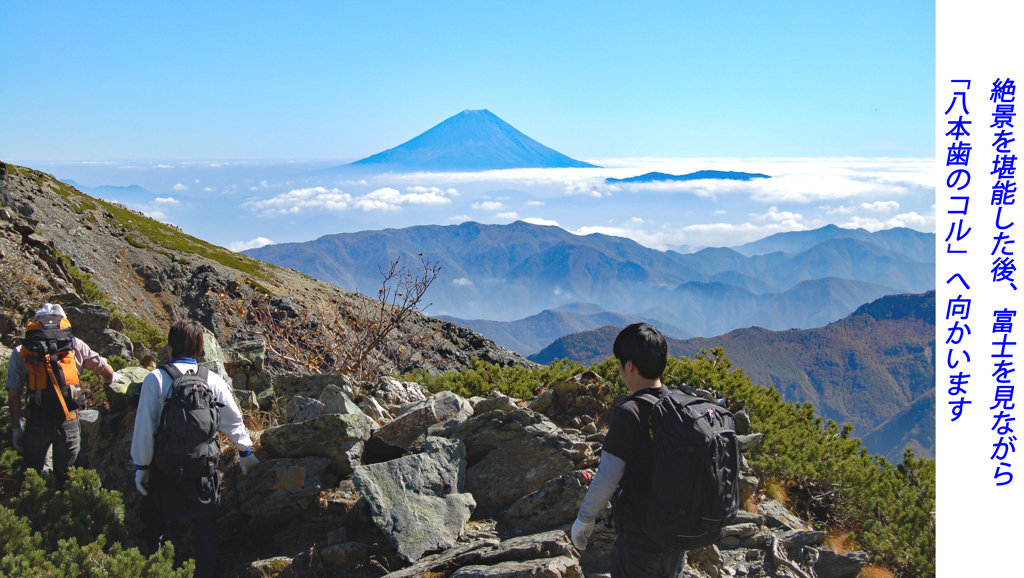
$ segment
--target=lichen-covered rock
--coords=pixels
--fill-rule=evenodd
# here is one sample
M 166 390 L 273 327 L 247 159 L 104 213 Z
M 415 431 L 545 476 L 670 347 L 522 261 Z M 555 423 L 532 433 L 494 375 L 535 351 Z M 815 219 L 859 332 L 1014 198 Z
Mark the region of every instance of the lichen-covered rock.
M 283 425 L 267 429 L 261 435 L 261 443 L 264 449 L 275 456 L 295 458 L 309 456 L 329 457 L 332 471 L 341 476 L 346 476 L 352 473 L 353 467 L 359 463 L 364 441 L 370 436 L 372 422 L 365 415 L 361 414 L 334 414 L 324 415 L 310 421 Z
M 505 415 L 497 411 L 473 417 L 453 430 L 449 437 L 461 439 L 466 443 L 469 468 L 467 472 L 467 490 L 473 494 L 482 509 L 503 508 L 530 493 L 538 490 L 550 480 L 577 469 L 573 458 L 577 455 L 574 442 L 563 434 L 557 426 L 543 415 L 526 409 L 520 409 Z
M 418 383 L 402 381 L 386 376 L 367 388 L 367 393 L 374 396 L 387 407 L 393 409 L 416 402 L 422 401 L 430 395 Z
M 355 486 L 369 503 L 375 523 L 395 547 L 400 557 L 415 563 L 425 552 L 449 548 L 454 545 L 476 505 L 471 494 L 462 492 L 465 473 L 465 445 L 458 441 L 432 437 L 427 440 L 424 453 L 406 456 L 386 462 L 356 468 L 353 478 Z
M 404 411 L 389 423 L 375 432 L 374 436 L 392 445 L 407 450 L 421 448 L 427 436 L 434 435 L 463 423 L 474 413 L 468 401 L 453 393 L 447 391 L 403 407 Z
M 473 405 L 474 412 L 482 414 L 491 411 L 497 410 L 503 413 L 508 413 L 519 409 L 518 399 L 503 395 L 496 395 L 492 397 L 483 398 Z
M 234 578 L 274 578 L 290 567 L 292 563 L 292 558 L 282 556 L 263 560 L 258 560 L 250 563 L 234 573 Z
M 290 459 L 286 458 L 267 460 L 259 464 L 246 475 L 240 478 L 236 486 L 241 511 L 249 515 L 254 525 L 274 524 L 299 516 L 315 502 L 325 487 L 322 475 L 332 461 L 328 459 L 317 457 L 307 457 L 299 459 Z
M 521 531 L 534 532 L 553 529 L 571 522 L 575 519 L 589 488 L 589 481 L 582 471 L 575 471 L 550 480 L 538 490 L 523 497 L 512 504 L 503 514 L 504 521 L 511 527 Z

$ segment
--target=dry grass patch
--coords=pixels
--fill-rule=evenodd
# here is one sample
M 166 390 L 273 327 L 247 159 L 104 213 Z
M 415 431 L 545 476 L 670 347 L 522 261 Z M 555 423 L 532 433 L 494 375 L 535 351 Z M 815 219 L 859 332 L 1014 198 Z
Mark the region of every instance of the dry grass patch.
M 895 574 L 883 566 L 872 564 L 863 568 L 858 575 L 858 578 L 896 578 Z
M 743 510 L 749 513 L 754 514 L 759 514 L 757 503 L 756 494 L 753 494 L 746 499 L 741 506 Z
M 859 545 L 853 538 L 852 532 L 835 532 L 831 531 L 824 542 L 824 546 L 835 552 L 840 554 L 854 552 L 861 549 Z
M 790 497 L 787 485 L 783 481 L 769 480 L 765 480 L 765 492 L 768 497 L 778 502 L 791 511 L 792 503 L 792 498 Z

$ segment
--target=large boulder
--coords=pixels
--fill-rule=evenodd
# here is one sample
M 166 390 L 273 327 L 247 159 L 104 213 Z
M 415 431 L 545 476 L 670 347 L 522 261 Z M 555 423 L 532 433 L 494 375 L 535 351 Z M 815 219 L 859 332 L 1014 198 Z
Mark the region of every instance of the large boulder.
M 129 361 L 133 354 L 133 345 L 130 339 L 123 334 L 110 328 L 111 312 L 107 307 L 91 304 L 80 304 L 82 305 L 64 307 L 65 312 L 72 327 L 73 334 L 87 344 L 92 349 L 104 357 L 117 356 Z
M 551 480 L 538 490 L 517 500 L 503 514 L 504 521 L 511 527 L 521 531 L 534 532 L 549 530 L 570 523 L 575 519 L 589 489 L 589 481 L 582 471 L 574 471 Z
M 476 416 L 452 430 L 449 437 L 461 439 L 466 443 L 468 464 L 466 488 L 474 495 L 481 509 L 497 509 L 506 507 L 522 497 L 543 487 L 548 481 L 574 470 L 589 457 L 589 446 L 577 443 L 565 436 L 559 427 L 542 415 L 527 409 L 520 409 L 506 414 L 496 411 Z
M 370 437 L 372 422 L 366 415 L 360 414 L 334 414 L 324 415 L 310 421 L 283 425 L 267 429 L 261 435 L 261 443 L 264 449 L 275 456 L 295 458 L 309 456 L 329 457 L 332 471 L 343 477 L 352 473 L 354 466 L 359 463 L 364 441 Z
M 394 446 L 407 450 L 421 448 L 427 437 L 449 429 L 464 422 L 474 413 L 468 401 L 451 392 L 443 392 L 429 398 L 404 406 L 404 411 L 389 423 L 378 430 L 374 436 Z
M 293 423 L 311 420 L 327 414 L 363 414 L 362 410 L 345 394 L 341 388 L 335 385 L 327 385 L 322 390 L 318 399 L 314 399 L 298 395 L 291 397 L 285 405 L 283 412 L 284 422 Z
M 466 567 L 481 568 L 497 568 L 496 572 L 506 572 L 506 574 L 495 574 L 528 577 L 582 576 L 578 573 L 570 574 L 551 573 L 545 570 L 546 565 L 529 563 L 518 567 L 512 565 L 517 563 L 565 558 L 575 560 L 577 555 L 567 535 L 560 530 L 512 538 L 502 542 L 490 537 L 462 544 L 436 555 L 428 556 L 412 566 L 388 574 L 386 578 L 410 578 L 422 576 L 444 575 L 446 569 Z M 572 563 L 565 561 L 549 568 L 572 567 Z M 516 568 L 521 572 L 509 574 Z
M 458 441 L 432 437 L 427 440 L 424 452 L 373 465 L 356 467 L 353 479 L 355 485 L 369 503 L 374 521 L 404 559 L 415 563 L 425 552 L 453 547 L 476 505 L 472 495 L 463 492 L 465 472 L 465 445 Z
M 239 479 L 236 487 L 241 511 L 251 516 L 253 525 L 271 525 L 290 520 L 303 514 L 317 499 L 325 486 L 322 475 L 331 463 L 329 459 L 317 457 L 308 457 L 299 459 L 274 459 L 261 462 L 246 475 Z

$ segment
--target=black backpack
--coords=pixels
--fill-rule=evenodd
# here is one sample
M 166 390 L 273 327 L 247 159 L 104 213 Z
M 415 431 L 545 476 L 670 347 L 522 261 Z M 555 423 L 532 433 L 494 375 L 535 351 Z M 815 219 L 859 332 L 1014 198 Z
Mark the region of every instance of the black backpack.
M 208 369 L 200 365 L 196 373 L 189 372 L 184 374 L 173 365 L 169 363 L 160 367 L 172 377 L 171 391 L 163 406 L 156 438 L 154 462 L 161 471 L 175 478 L 202 478 L 216 474 L 220 452 L 220 448 L 217 433 L 220 423 L 220 408 L 224 405 L 217 402 L 208 384 Z
M 651 405 L 650 430 L 653 439 L 650 490 L 635 502 L 640 508 L 639 516 L 646 535 L 658 545 L 671 550 L 688 550 L 714 544 L 723 537 L 724 528 L 735 520 L 739 507 L 739 486 L 740 454 L 736 438 L 736 425 L 732 414 L 722 407 L 704 399 L 688 395 L 673 387 L 660 399 L 652 394 L 641 394 L 634 397 Z

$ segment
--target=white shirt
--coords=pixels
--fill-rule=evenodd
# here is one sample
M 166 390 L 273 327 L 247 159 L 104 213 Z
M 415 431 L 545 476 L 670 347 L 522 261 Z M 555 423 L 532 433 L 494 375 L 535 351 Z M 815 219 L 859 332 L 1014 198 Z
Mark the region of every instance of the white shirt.
M 155 437 L 164 403 L 170 395 L 172 380 L 166 372 L 158 369 L 149 373 L 142 384 L 134 428 L 131 450 L 132 461 L 137 465 L 149 465 L 153 459 Z M 211 371 L 208 375 L 208 385 L 213 393 L 215 400 L 225 406 L 220 409 L 220 429 L 241 452 L 253 446 L 244 424 L 241 412 L 227 383 L 217 374 Z M 179 361 L 175 366 L 180 372 L 196 371 L 197 364 Z

